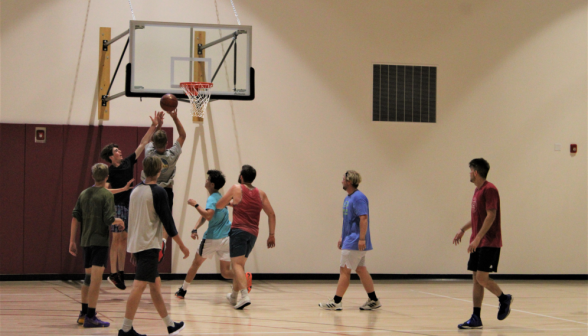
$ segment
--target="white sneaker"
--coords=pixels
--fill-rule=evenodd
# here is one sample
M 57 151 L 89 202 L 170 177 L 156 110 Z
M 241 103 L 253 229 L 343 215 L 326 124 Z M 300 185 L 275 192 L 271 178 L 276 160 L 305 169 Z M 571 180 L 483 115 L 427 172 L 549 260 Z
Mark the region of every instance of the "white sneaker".
M 332 298 L 330 301 L 324 302 L 319 303 L 319 307 L 326 310 L 342 310 L 342 302 L 336 303 L 335 302 Z
M 238 310 L 242 310 L 247 306 L 251 304 L 251 301 L 249 297 L 244 297 L 246 298 L 240 298 L 242 299 L 238 301 L 238 303 L 233 307 Z
M 231 292 L 226 295 L 226 297 L 228 301 L 231 305 L 231 306 L 235 306 L 237 303 L 237 297 L 233 297 Z
M 381 307 L 381 304 L 379 300 L 374 301 L 374 300 L 369 299 L 364 303 L 365 304 L 358 309 L 363 310 L 373 310 Z

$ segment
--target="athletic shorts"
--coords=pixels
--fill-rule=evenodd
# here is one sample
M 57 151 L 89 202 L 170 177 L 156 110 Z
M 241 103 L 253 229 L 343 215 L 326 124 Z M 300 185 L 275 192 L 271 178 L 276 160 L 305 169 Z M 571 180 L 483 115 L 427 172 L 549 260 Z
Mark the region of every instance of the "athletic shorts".
M 150 249 L 134 253 L 136 262 L 135 275 L 135 280 L 143 281 L 153 283 L 155 283 L 156 278 L 159 277 L 158 268 L 158 260 L 160 249 Z
M 340 267 L 345 267 L 349 269 L 354 270 L 361 266 L 365 266 L 365 258 L 367 251 L 351 250 L 341 250 L 341 258 Z
M 116 218 L 118 218 L 122 219 L 125 225 L 124 232 L 128 232 L 128 207 L 121 205 L 115 205 L 116 214 Z M 116 225 L 112 225 L 112 232 L 122 232 Z
M 467 269 L 470 271 L 497 272 L 500 254 L 500 248 L 488 247 L 478 247 L 475 252 L 471 253 L 468 263 Z
M 163 189 L 166 191 L 168 198 L 168 202 L 170 210 L 170 211 L 173 210 L 173 205 L 174 193 L 172 188 L 167 188 L 167 187 Z
M 230 249 L 230 256 L 231 258 L 243 256 L 248 257 L 254 246 L 256 241 L 257 237 L 250 233 L 240 229 L 231 229 L 229 233 Z
M 109 246 L 88 246 L 83 248 L 84 256 L 84 268 L 91 268 L 92 266 L 105 267 L 106 263 L 109 253 Z
M 201 257 L 206 258 L 212 258 L 216 255 L 219 260 L 229 262 L 231 261 L 230 256 L 230 237 L 226 237 L 221 239 L 202 239 L 200 246 L 197 252 Z

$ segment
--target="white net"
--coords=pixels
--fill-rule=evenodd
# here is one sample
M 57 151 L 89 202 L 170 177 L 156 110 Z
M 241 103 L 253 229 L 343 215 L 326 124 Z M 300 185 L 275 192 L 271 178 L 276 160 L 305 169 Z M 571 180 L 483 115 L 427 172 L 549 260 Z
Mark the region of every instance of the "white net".
M 200 118 L 203 118 L 206 108 L 210 100 L 211 89 L 213 85 L 212 83 L 200 82 L 184 82 L 179 84 L 180 85 L 188 97 L 192 106 L 191 113 L 192 111 L 192 116 L 196 116 Z

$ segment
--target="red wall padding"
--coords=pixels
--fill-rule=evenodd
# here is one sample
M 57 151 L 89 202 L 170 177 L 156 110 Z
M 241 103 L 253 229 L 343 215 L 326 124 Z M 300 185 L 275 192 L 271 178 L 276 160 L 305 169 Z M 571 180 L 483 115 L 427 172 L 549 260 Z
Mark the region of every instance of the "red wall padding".
M 25 125 L 11 124 L 0 124 L 0 150 L 4 153 L 10 153 L 10 161 L 0 165 L 0 187 L 1 191 L 0 206 L 0 253 L 0 274 L 23 274 L 24 218 L 24 209 L 25 159 Z
M 61 272 L 61 262 L 62 250 L 61 237 L 62 185 L 63 157 L 64 143 L 63 132 L 64 126 L 58 125 L 26 125 L 25 151 L 24 218 L 24 274 L 39 274 L 52 273 L 57 274 Z M 35 143 L 35 126 L 46 126 L 46 143 Z

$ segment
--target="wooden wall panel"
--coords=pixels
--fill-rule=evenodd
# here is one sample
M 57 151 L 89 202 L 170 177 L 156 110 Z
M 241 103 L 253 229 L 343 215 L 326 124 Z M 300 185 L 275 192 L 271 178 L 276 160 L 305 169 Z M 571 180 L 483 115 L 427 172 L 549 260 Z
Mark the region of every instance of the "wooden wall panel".
M 24 226 L 24 274 L 32 274 L 61 273 L 62 244 L 61 243 L 62 179 L 64 142 L 63 141 L 63 125 L 26 125 L 25 151 Z M 35 126 L 46 127 L 46 143 L 35 143 Z
M 24 196 L 25 164 L 25 125 L 13 124 L 0 124 L 0 150 L 4 153 L 10 153 L 10 163 L 0 165 L 0 187 L 1 191 L 0 206 L 0 274 L 23 274 L 24 223 Z

